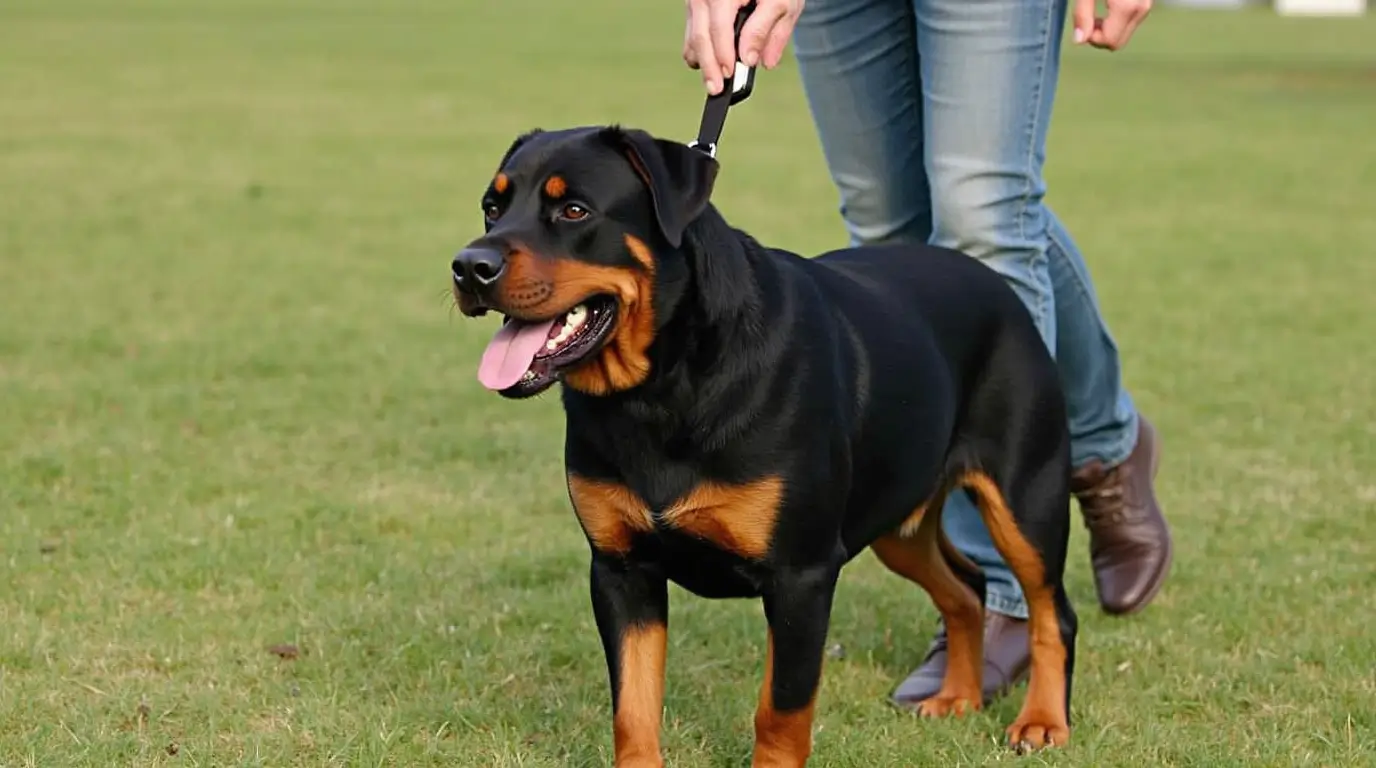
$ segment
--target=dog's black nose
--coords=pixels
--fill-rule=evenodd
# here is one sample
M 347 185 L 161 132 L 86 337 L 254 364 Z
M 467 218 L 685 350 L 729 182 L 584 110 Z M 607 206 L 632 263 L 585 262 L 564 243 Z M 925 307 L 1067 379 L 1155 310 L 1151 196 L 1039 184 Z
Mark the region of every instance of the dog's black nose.
M 453 278 L 461 289 L 473 290 L 490 285 L 499 279 L 505 267 L 504 257 L 500 252 L 485 248 L 466 248 L 455 257 L 452 264 Z

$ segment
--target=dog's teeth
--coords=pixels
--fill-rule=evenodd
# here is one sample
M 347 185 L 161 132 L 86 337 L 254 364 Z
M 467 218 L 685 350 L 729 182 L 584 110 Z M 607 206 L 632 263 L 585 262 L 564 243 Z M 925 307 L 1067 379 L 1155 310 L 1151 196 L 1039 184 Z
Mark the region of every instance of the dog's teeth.
M 545 346 L 546 350 L 552 352 L 560 348 L 578 329 L 586 321 L 588 314 L 586 306 L 581 304 L 567 312 L 557 334 L 548 340 Z
M 564 325 L 564 328 L 571 331 L 581 326 L 587 320 L 587 310 L 585 305 L 579 304 L 567 313 Z
M 532 371 L 528 370 L 522 377 L 522 381 L 528 381 L 532 380 L 536 378 L 536 374 Z

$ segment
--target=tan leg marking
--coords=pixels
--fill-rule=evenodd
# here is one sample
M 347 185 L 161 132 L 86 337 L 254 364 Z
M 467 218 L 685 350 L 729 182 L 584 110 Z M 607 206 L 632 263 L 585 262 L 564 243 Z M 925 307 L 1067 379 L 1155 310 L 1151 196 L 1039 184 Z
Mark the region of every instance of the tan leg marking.
M 619 690 L 617 696 L 617 711 L 613 722 L 615 768 L 660 768 L 663 764 L 659 740 L 663 703 L 667 636 L 664 624 L 655 624 L 629 627 L 620 639 Z
M 929 594 L 941 613 L 948 637 L 947 666 L 941 688 L 934 696 L 919 703 L 917 711 L 924 716 L 962 715 L 982 707 L 983 635 L 983 608 L 974 592 L 954 572 L 942 556 L 941 549 L 944 538 L 940 522 L 946 494 L 940 493 L 906 521 L 899 532 L 881 538 L 870 545 L 882 563 L 892 571 L 918 584 Z M 924 515 L 922 508 L 933 513 Z
M 802 768 L 806 763 L 812 749 L 812 727 L 815 711 L 815 697 L 803 708 L 794 712 L 782 713 L 775 710 L 772 695 L 774 656 L 774 637 L 771 629 L 768 636 L 764 677 L 755 718 L 756 738 L 751 768 Z
M 1052 588 L 1046 583 L 1044 563 L 1040 555 L 1021 533 L 1000 489 L 988 475 L 976 472 L 962 476 L 960 484 L 970 490 L 976 501 L 996 547 L 1002 555 L 1022 587 L 1028 603 L 1031 665 L 1029 686 L 1022 710 L 1008 730 L 1011 743 L 1015 745 L 1026 743 L 1035 749 L 1051 744 L 1064 745 L 1069 739 L 1069 725 L 1066 719 L 1066 688 L 1065 667 L 1067 652 L 1061 637 Z

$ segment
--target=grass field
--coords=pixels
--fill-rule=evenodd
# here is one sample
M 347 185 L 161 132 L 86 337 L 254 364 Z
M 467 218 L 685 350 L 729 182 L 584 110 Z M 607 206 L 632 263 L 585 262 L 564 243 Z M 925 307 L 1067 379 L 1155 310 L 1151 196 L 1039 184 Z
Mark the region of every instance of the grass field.
M 702 92 L 679 60 L 682 3 L 439 2 L 6 0 L 0 7 L 0 732 L 0 766 L 588 766 L 609 764 L 611 738 L 604 668 L 587 598 L 585 546 L 562 489 L 558 400 L 502 402 L 476 384 L 475 362 L 496 320 L 463 321 L 446 298 L 449 255 L 479 229 L 478 194 L 516 131 L 616 120 L 687 140 L 695 132 Z M 1177 560 L 1170 584 L 1144 615 L 1117 621 L 1097 612 L 1082 530 L 1074 533 L 1070 585 L 1083 619 L 1073 745 L 1023 761 L 1028 765 L 1376 765 L 1376 424 L 1376 21 L 1281 20 L 1268 14 L 1165 11 L 1155 13 L 1125 54 L 1070 50 L 1051 143 L 1051 199 L 1087 252 L 1136 397 L 1166 439 L 1160 492 L 1176 531 Z M 846 651 L 825 670 L 814 765 L 843 767 L 1011 764 L 998 742 L 1023 693 L 961 722 L 919 722 L 886 706 L 886 695 L 923 652 L 937 616 L 926 598 L 863 555 L 844 573 L 830 637 Z M 761 75 L 756 96 L 730 118 L 716 200 L 734 221 L 765 240 L 811 254 L 845 239 L 792 65 Z M 670 766 L 735 766 L 747 763 L 765 632 L 756 602 L 708 602 L 674 590 L 664 742 Z

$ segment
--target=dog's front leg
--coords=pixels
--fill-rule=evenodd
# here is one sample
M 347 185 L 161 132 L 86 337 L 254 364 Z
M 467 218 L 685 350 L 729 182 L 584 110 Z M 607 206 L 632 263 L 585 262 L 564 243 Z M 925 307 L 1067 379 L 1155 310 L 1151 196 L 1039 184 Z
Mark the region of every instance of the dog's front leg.
M 807 568 L 783 568 L 777 573 L 772 589 L 764 596 L 764 609 L 769 626 L 764 678 L 755 719 L 756 738 L 752 766 L 756 768 L 800 768 L 805 765 L 811 752 L 813 715 L 822 669 L 825 642 L 833 597 L 840 565 L 829 564 Z
M 659 744 L 665 669 L 667 617 L 667 581 L 654 563 L 594 553 L 591 567 L 591 594 L 594 613 L 607 662 L 612 700 L 615 768 L 660 768 L 663 764 Z

